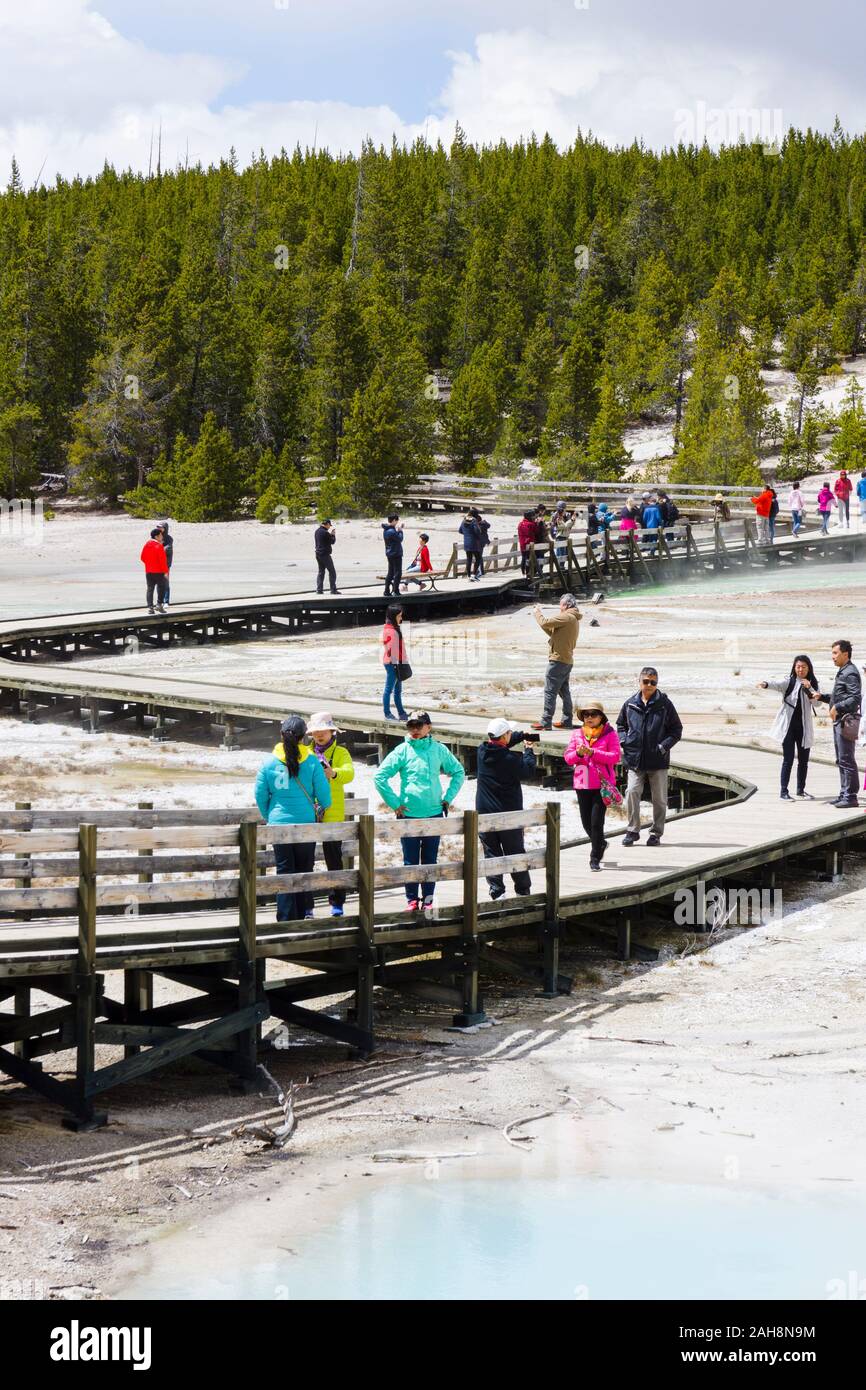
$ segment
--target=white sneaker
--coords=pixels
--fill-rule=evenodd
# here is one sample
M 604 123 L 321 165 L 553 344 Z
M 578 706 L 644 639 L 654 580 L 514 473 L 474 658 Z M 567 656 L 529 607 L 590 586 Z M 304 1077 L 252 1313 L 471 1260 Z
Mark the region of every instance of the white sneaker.
M 423 910 L 426 916 L 435 920 L 438 918 L 438 911 L 433 897 L 428 897 L 424 899 L 423 906 Z

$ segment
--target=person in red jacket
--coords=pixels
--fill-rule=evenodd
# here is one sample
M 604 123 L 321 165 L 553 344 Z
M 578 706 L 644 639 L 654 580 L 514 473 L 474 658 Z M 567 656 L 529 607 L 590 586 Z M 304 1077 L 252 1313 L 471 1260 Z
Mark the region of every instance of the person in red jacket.
M 775 494 L 772 488 L 766 485 L 759 495 L 751 498 L 751 502 L 756 507 L 757 537 L 759 545 L 771 545 L 771 539 L 769 525 L 769 518 Z
M 169 566 L 166 551 L 162 541 L 162 532 L 160 528 L 156 528 L 150 532 L 150 540 L 145 543 L 140 558 L 145 567 L 146 583 L 146 599 L 149 613 L 154 613 L 158 610 L 162 612 L 168 612 L 167 596 Z M 156 591 L 156 608 L 154 604 L 154 591 Z
M 853 486 L 846 470 L 842 469 L 834 487 L 834 493 L 836 497 L 839 522 L 839 528 L 850 529 L 850 497 Z

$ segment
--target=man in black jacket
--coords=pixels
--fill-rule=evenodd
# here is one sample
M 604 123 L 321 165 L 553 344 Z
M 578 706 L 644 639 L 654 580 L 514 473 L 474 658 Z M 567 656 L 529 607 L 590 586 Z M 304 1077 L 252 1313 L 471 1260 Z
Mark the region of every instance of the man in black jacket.
M 323 520 L 317 528 L 314 535 L 315 554 L 318 566 L 317 587 L 317 593 L 322 594 L 325 574 L 328 574 L 331 594 L 340 593 L 336 586 L 336 574 L 332 553 L 336 538 L 332 520 L 328 518 Z
M 481 813 L 523 810 L 522 782 L 536 770 L 535 753 L 527 746 L 522 753 L 514 751 L 514 746 L 534 737 L 521 731 L 514 731 L 508 721 L 500 718 L 492 721 L 488 728 L 488 739 L 480 745 L 477 755 L 477 774 L 476 809 Z M 518 829 L 489 831 L 479 835 L 485 857 L 492 858 L 524 853 L 524 830 Z M 528 895 L 531 890 L 530 873 L 526 870 L 517 870 L 511 873 L 517 895 Z M 490 896 L 494 900 L 503 896 L 506 890 L 502 874 L 488 877 Z
M 852 661 L 852 644 L 846 640 L 839 640 L 833 644 L 831 654 L 836 670 L 832 693 L 815 696 L 815 700 L 830 705 L 829 713 L 832 721 L 836 760 L 840 775 L 840 795 L 831 805 L 841 809 L 850 809 L 858 806 L 859 777 L 855 755 L 856 740 L 844 737 L 844 722 L 847 715 L 859 718 L 861 703 L 861 676 Z
M 623 705 L 617 720 L 617 728 L 622 748 L 622 760 L 629 772 L 625 799 L 628 816 L 627 830 L 622 842 L 626 847 L 638 843 L 640 836 L 640 802 L 645 783 L 649 780 L 653 812 L 651 830 L 647 840 L 648 846 L 659 846 L 664 829 L 667 807 L 670 749 L 682 738 L 682 724 L 670 698 L 658 689 L 658 673 L 654 667 L 644 667 L 640 674 L 640 690 Z
M 387 563 L 384 596 L 399 596 L 402 574 L 403 552 L 403 529 L 398 514 L 391 514 L 382 526 Z

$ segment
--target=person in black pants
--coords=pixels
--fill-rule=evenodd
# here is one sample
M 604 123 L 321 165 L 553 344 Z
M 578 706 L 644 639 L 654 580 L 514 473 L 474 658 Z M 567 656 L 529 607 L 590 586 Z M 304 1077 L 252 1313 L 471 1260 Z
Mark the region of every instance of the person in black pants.
M 799 799 L 813 799 L 806 789 L 810 750 L 814 740 L 814 725 L 811 702 L 819 695 L 819 685 L 810 659 L 806 654 L 795 657 L 789 676 L 782 679 L 759 682 L 759 688 L 777 690 L 782 696 L 782 704 L 769 736 L 782 744 L 781 786 L 780 797 L 784 800 L 792 800 L 788 788 L 795 755 L 797 759 L 797 775 L 796 794 Z
M 607 844 L 604 831 L 606 807 L 603 791 L 616 795 L 615 784 L 615 768 L 621 757 L 621 748 L 618 734 L 608 721 L 601 702 L 597 700 L 583 701 L 579 715 L 582 724 L 575 729 L 563 756 L 567 764 L 574 769 L 573 781 L 582 825 L 590 840 L 590 870 L 600 871 Z
M 384 596 L 399 597 L 402 574 L 403 550 L 403 530 L 398 514 L 392 514 L 382 526 L 385 551 L 388 566 L 385 582 Z
M 513 729 L 507 720 L 498 717 L 488 725 L 488 739 L 478 747 L 477 770 L 476 809 L 481 813 L 498 813 L 523 810 L 522 783 L 535 772 L 537 765 L 533 750 L 527 746 L 522 753 L 514 751 L 516 744 L 538 742 L 539 736 Z M 486 859 L 524 853 L 524 832 L 522 828 L 483 832 L 479 837 Z M 530 873 L 526 870 L 514 870 L 511 875 L 517 895 L 528 895 L 531 891 Z M 505 895 L 506 889 L 502 874 L 489 876 L 487 880 L 491 899 L 495 900 Z
M 322 594 L 324 589 L 324 580 L 326 572 L 329 578 L 330 591 L 333 595 L 339 593 L 336 581 L 336 572 L 332 556 L 332 551 L 336 540 L 334 527 L 331 518 L 323 520 L 317 528 L 314 535 L 315 554 L 318 566 L 317 585 L 317 593 Z
M 846 738 L 844 732 L 846 720 L 859 719 L 861 708 L 861 677 L 852 660 L 852 646 L 850 641 L 841 639 L 833 644 L 831 654 L 836 671 L 832 692 L 815 697 L 830 706 L 836 760 L 840 776 L 840 793 L 838 798 L 830 804 L 839 809 L 852 809 L 858 806 L 859 777 L 855 755 L 856 739 Z

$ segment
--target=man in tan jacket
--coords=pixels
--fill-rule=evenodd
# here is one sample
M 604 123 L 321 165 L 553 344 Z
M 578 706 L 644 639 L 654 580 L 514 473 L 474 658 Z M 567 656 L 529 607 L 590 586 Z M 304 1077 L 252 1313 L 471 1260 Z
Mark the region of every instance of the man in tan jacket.
M 581 616 L 575 598 L 569 593 L 560 598 L 559 612 L 553 617 L 545 618 L 539 605 L 534 606 L 533 615 L 541 628 L 549 636 L 549 660 L 545 683 L 543 712 L 541 721 L 533 724 L 533 728 L 548 730 L 552 727 L 573 728 L 573 707 L 570 685 L 574 649 L 578 639 Z M 562 721 L 553 721 L 557 696 L 562 698 Z

